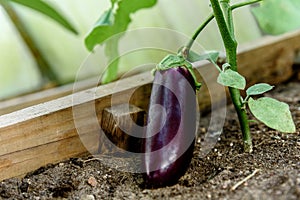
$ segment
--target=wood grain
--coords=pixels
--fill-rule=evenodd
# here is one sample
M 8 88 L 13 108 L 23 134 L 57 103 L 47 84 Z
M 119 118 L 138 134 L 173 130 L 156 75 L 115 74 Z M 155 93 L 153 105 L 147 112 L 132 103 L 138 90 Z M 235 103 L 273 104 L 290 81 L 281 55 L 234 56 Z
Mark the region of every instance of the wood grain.
M 146 115 L 146 111 L 134 105 L 128 104 L 120 104 L 118 105 L 114 105 L 110 107 L 104 109 L 102 113 L 101 127 L 106 136 L 112 143 L 107 143 L 100 139 L 99 152 L 109 154 L 124 153 L 124 151 L 137 152 L 141 152 L 141 138 L 143 135 L 143 131 L 142 127 L 145 125 Z

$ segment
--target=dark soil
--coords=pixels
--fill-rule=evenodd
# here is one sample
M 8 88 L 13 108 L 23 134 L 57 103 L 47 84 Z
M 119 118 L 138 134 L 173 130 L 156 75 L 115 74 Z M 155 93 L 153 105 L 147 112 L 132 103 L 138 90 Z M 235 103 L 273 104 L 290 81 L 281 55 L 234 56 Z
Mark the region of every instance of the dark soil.
M 195 148 L 193 160 L 186 174 L 174 186 L 157 189 L 143 189 L 141 175 L 122 172 L 109 168 L 100 161 L 87 157 L 75 158 L 56 164 L 46 166 L 30 173 L 25 178 L 13 178 L 0 182 L 0 199 L 83 199 L 87 200 L 98 199 L 202 199 L 231 199 L 235 200 L 246 199 L 258 200 L 263 199 L 300 199 L 300 82 L 279 85 L 274 91 L 268 94 L 289 104 L 297 129 L 297 133 L 291 134 L 285 134 L 270 129 L 259 123 L 251 123 L 254 148 L 253 154 L 243 153 L 241 135 L 233 108 L 229 105 L 226 123 L 222 134 L 217 143 L 209 154 L 204 157 L 200 155 L 201 145 L 200 147 L 201 137 Z M 201 117 L 201 124 L 199 130 L 200 137 L 205 133 L 209 116 Z M 246 181 L 239 185 L 240 181 Z

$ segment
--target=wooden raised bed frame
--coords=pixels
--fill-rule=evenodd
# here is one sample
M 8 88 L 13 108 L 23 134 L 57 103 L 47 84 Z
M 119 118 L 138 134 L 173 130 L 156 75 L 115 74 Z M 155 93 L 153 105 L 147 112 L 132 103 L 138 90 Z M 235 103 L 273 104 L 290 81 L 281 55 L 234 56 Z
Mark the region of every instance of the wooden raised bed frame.
M 12 177 L 21 176 L 29 172 L 49 163 L 55 163 L 71 157 L 77 156 L 88 153 L 85 147 L 82 143 L 83 139 L 90 150 L 98 150 L 98 137 L 99 127 L 93 125 L 90 114 L 86 111 L 93 107 L 96 111 L 99 122 L 101 121 L 103 109 L 107 108 L 111 106 L 111 96 L 115 95 L 117 100 L 112 103 L 117 104 L 127 103 L 130 98 L 130 103 L 138 107 L 146 110 L 151 90 L 152 77 L 149 71 L 140 74 L 125 78 L 118 81 L 123 87 L 115 91 L 115 82 L 95 88 L 88 88 L 90 87 L 87 81 L 78 84 L 83 91 L 72 94 L 72 85 L 62 87 L 5 101 L 0 103 L 0 180 Z M 271 84 L 277 84 L 290 78 L 293 73 L 292 66 L 296 53 L 300 47 L 300 31 L 298 31 L 275 37 L 264 37 L 250 45 L 245 46 L 239 50 L 238 59 L 239 70 L 247 79 L 248 84 L 253 84 L 259 82 L 267 82 Z M 200 68 L 201 75 L 205 78 L 205 84 L 212 86 L 216 85 L 217 70 L 211 70 L 212 66 L 208 63 L 203 61 Z M 203 87 L 199 96 L 201 109 L 208 109 L 211 103 L 210 96 L 219 91 L 209 91 Z M 83 112 L 76 112 L 76 117 L 79 117 L 84 123 L 77 128 L 82 129 L 80 139 L 75 126 L 72 109 L 75 108 Z M 77 100 L 74 106 L 73 98 Z M 215 98 L 214 102 L 221 99 Z M 134 91 L 133 95 L 130 94 Z

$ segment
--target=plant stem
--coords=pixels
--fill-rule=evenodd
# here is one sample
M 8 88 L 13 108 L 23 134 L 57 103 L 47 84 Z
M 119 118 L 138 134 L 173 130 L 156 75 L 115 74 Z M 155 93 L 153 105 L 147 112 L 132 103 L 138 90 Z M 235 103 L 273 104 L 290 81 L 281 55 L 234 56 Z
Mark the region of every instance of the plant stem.
M 38 66 L 39 71 L 45 83 L 49 82 L 48 81 L 52 84 L 58 84 L 58 78 L 57 76 L 50 66 L 50 65 L 41 52 L 27 30 L 25 26 L 16 12 L 7 0 L 1 0 L 0 3 L 15 26 L 19 33 L 21 37 L 29 49 L 35 60 Z
M 194 42 L 200 33 L 209 23 L 214 17 L 213 13 L 212 15 L 211 13 L 206 19 L 198 28 L 194 34 L 185 47 L 189 50 L 189 48 L 190 50 Z
M 231 12 L 231 8 L 228 6 L 223 6 L 224 10 L 223 11 L 218 0 L 210 0 L 213 10 L 223 41 L 226 50 L 226 54 L 227 60 L 230 65 L 232 70 L 237 71 L 237 43 L 234 37 L 233 30 L 233 25 L 231 16 L 225 15 L 223 14 L 226 13 Z M 242 106 L 240 91 L 237 89 L 229 87 L 229 90 L 233 104 L 237 113 L 240 124 L 243 137 L 244 147 L 244 152 L 252 152 L 253 147 L 252 146 L 252 142 L 248 120 L 247 114 L 245 110 Z M 228 3 L 229 5 L 229 0 L 225 2 L 222 3 Z M 226 20 L 224 16 L 227 16 Z
M 249 1 L 237 3 L 231 6 L 232 11 L 233 10 L 237 8 L 243 7 L 244 6 L 253 4 L 259 2 L 264 1 L 262 0 L 249 0 Z
M 248 122 L 248 117 L 246 111 L 243 107 L 243 105 L 241 101 L 240 100 L 240 91 L 237 89 L 229 87 L 229 90 L 231 98 L 238 116 L 239 121 L 242 133 L 244 146 L 244 151 L 250 153 L 253 151 L 252 139 Z
M 211 13 L 198 28 L 195 32 L 191 39 L 190 39 L 185 47 L 185 51 L 186 50 L 192 49 L 191 48 L 194 42 L 198 36 L 203 30 L 214 18 L 214 14 L 212 13 Z M 264 0 L 251 0 L 249 1 L 237 3 L 231 6 L 230 7 L 231 10 L 234 10 L 241 7 L 252 4 L 253 4 Z
M 117 78 L 118 72 L 119 58 L 119 53 L 118 46 L 119 36 L 116 36 L 106 42 L 105 47 L 105 53 L 108 58 L 108 65 L 104 72 L 103 76 L 101 78 L 101 84 L 105 84 L 115 80 Z
M 220 2 L 224 17 L 225 17 L 226 25 L 229 27 L 227 27 L 231 35 L 231 37 L 234 41 L 235 40 L 234 29 L 232 14 L 232 11 L 229 4 L 230 0 L 221 0 Z
M 251 0 L 239 3 L 229 6 L 229 0 L 223 0 L 222 5 L 225 10 L 225 15 L 224 15 L 219 3 L 218 0 L 210 0 L 213 7 L 214 13 L 210 14 L 202 24 L 197 29 L 192 37 L 187 44 L 182 50 L 183 55 L 187 56 L 195 40 L 205 27 L 209 24 L 212 19 L 216 16 L 218 25 L 220 30 L 226 51 L 227 58 L 232 70 L 237 71 L 237 65 L 236 61 L 237 57 L 236 53 L 237 49 L 237 43 L 235 39 L 234 33 L 234 29 L 232 17 L 232 12 L 234 9 L 262 1 L 263 0 Z M 243 107 L 243 103 L 241 100 L 240 90 L 233 88 L 229 88 L 230 94 L 239 119 L 240 124 L 242 132 L 244 144 L 244 152 L 252 152 L 252 142 L 250 130 L 249 126 L 248 121 L 247 113 Z

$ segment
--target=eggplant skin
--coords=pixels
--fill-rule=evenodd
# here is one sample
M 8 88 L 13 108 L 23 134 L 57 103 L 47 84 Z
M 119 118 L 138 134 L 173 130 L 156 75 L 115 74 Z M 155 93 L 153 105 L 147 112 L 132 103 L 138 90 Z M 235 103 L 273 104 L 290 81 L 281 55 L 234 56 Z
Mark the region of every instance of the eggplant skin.
M 147 123 L 148 124 L 145 130 L 142 149 L 143 153 L 142 162 L 142 167 L 145 187 L 152 188 L 162 187 L 175 184 L 186 171 L 192 159 L 195 141 L 196 129 L 196 112 L 197 108 L 196 93 L 196 89 L 193 78 L 189 71 L 184 67 L 177 67 L 164 70 L 156 71 L 151 93 Z M 158 104 L 161 109 L 154 109 Z

